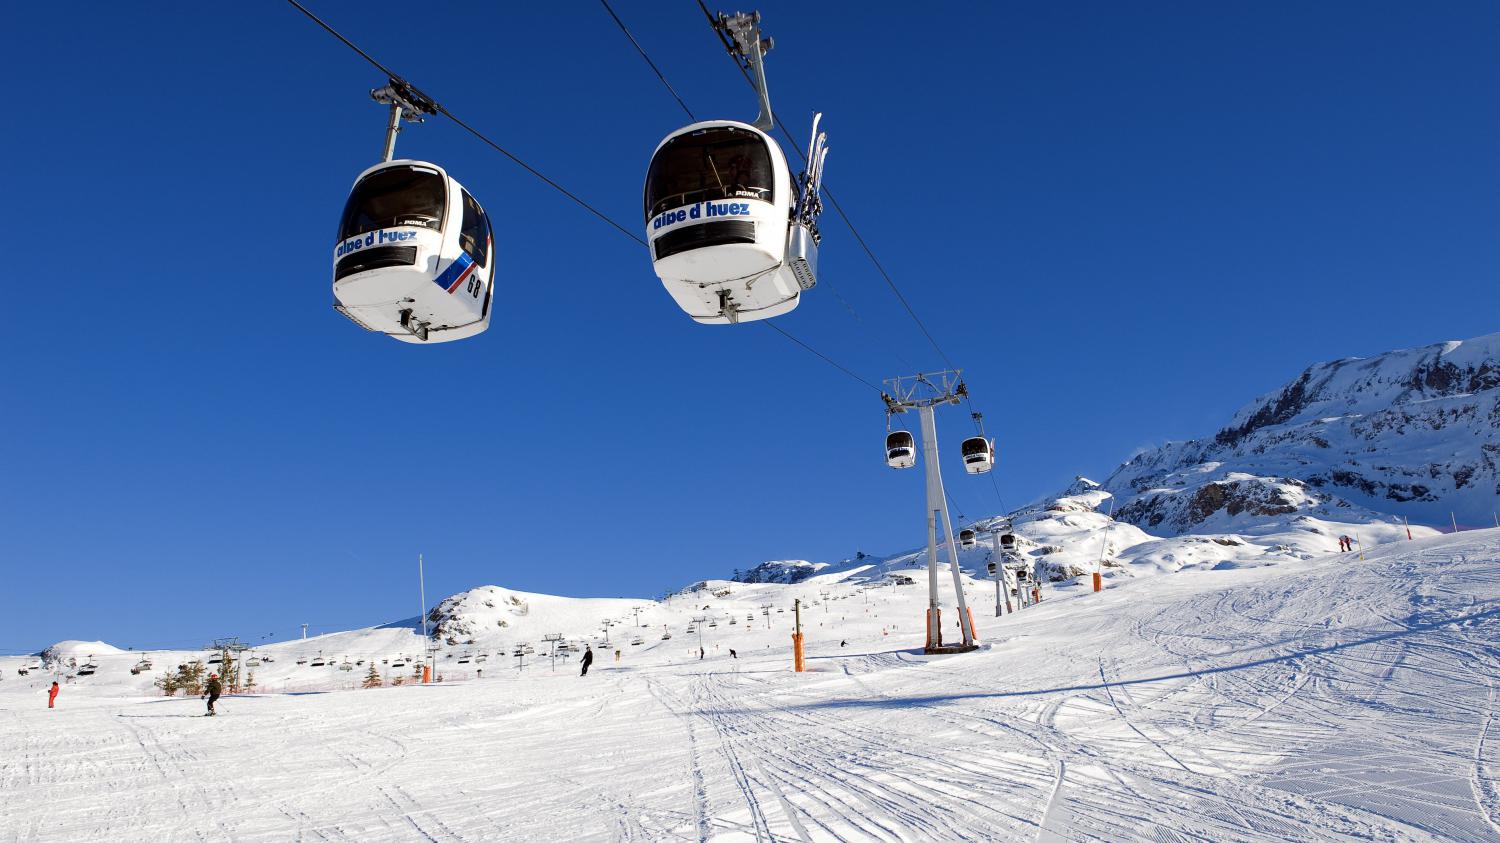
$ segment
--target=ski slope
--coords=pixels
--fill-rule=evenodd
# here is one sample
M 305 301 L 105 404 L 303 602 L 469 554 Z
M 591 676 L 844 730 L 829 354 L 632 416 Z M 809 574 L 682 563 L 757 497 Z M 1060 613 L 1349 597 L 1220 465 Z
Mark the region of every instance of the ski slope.
M 1071 586 L 1050 590 L 1042 605 L 996 620 L 983 581 L 969 584 L 984 650 L 959 656 L 925 657 L 917 651 L 925 588 L 892 586 L 864 590 L 834 574 L 791 585 L 738 586 L 730 598 L 654 605 L 652 622 L 672 628 L 674 638 L 604 650 L 586 679 L 573 662 L 496 665 L 481 677 L 426 686 L 226 697 L 219 718 L 204 718 L 198 699 L 148 697 L 109 682 L 70 685 L 49 712 L 42 684 L 16 677 L 12 658 L 0 663 L 0 840 L 883 840 L 1493 840 L 1500 835 L 1500 724 L 1496 724 L 1500 651 L 1500 531 L 1490 530 L 1381 545 L 1363 561 L 1350 554 L 1119 580 L 1099 596 Z M 790 600 L 821 600 L 804 609 L 811 672 L 789 672 Z M 732 602 L 738 622 L 704 629 L 705 659 L 677 625 L 694 616 L 727 617 Z M 764 602 L 787 608 L 746 623 Z

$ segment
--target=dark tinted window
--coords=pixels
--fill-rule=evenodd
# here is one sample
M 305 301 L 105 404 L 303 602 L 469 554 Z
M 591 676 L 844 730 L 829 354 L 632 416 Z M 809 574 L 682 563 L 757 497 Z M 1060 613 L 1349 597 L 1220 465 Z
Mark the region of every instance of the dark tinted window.
M 650 165 L 645 192 L 645 215 L 647 221 L 666 210 L 707 200 L 746 198 L 774 201 L 774 173 L 770 152 L 764 140 L 757 133 L 734 127 L 716 127 L 673 138 L 657 152 Z
M 987 456 L 989 452 L 989 448 L 987 440 L 980 438 L 971 438 L 966 440 L 962 443 L 961 450 L 964 457 L 979 455 L 983 455 Z
M 346 204 L 339 231 L 339 240 L 380 229 L 402 226 L 419 226 L 441 231 L 446 205 L 446 180 L 435 171 L 405 167 L 398 167 L 372 173 L 356 185 Z
M 887 435 L 887 449 L 908 448 L 913 445 L 913 440 L 910 433 L 902 432 L 898 432 Z
M 463 213 L 460 234 L 460 247 L 474 258 L 476 264 L 481 268 L 486 267 L 489 250 L 488 246 L 490 234 L 487 218 L 476 200 L 465 190 L 462 194 Z

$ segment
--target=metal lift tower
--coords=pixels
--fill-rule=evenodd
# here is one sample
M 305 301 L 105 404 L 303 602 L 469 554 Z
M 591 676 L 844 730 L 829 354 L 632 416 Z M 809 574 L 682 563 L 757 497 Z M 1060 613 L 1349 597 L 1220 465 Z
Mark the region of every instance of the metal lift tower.
M 915 409 L 920 413 L 926 481 L 927 548 L 929 600 L 926 622 L 926 653 L 970 652 L 978 647 L 971 614 L 966 604 L 951 521 L 941 475 L 935 426 L 934 407 L 944 404 L 957 404 L 967 393 L 961 378 L 961 370 L 946 370 L 935 374 L 900 377 L 883 381 L 889 390 L 882 395 L 889 415 Z M 937 523 L 940 516 L 958 604 L 959 623 L 963 644 L 943 645 L 938 589 Z

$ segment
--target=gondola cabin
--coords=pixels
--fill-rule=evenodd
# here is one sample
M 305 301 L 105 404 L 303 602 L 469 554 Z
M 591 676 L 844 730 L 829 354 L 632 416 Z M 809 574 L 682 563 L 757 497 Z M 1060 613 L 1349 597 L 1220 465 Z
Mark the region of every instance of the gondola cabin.
M 993 468 L 994 460 L 994 441 L 981 436 L 966 438 L 961 445 L 961 454 L 965 469 L 970 474 L 980 474 L 988 472 Z
M 915 464 L 914 440 L 911 433 L 907 431 L 893 431 L 887 434 L 885 445 L 886 461 L 891 468 L 899 469 L 912 468 Z
M 721 120 L 694 123 L 666 137 L 653 153 L 644 188 L 644 216 L 655 272 L 677 304 L 693 319 L 704 324 L 725 324 L 763 319 L 787 313 L 797 306 L 801 292 L 815 284 L 817 246 L 809 227 L 792 220 L 797 197 L 785 156 L 771 136 L 747 123 Z
M 968 549 L 975 547 L 976 543 L 976 534 L 974 530 L 967 528 L 959 530 L 958 537 L 958 541 L 961 548 Z
M 410 159 L 384 162 L 362 172 L 354 184 L 341 219 L 333 256 L 334 308 L 364 328 L 410 343 L 442 342 L 466 338 L 487 330 L 491 314 L 494 261 L 492 227 L 482 207 L 457 181 L 435 164 Z

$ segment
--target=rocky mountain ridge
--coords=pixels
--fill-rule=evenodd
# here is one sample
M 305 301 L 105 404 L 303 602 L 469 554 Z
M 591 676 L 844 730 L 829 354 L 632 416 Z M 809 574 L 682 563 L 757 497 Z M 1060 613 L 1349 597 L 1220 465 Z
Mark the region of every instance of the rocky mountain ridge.
M 1248 513 L 1270 517 L 1304 511 L 1326 515 L 1357 507 L 1437 525 L 1455 517 L 1461 524 L 1486 525 L 1500 506 L 1500 333 L 1390 352 L 1366 359 L 1350 358 L 1312 365 L 1282 387 L 1248 404 L 1212 437 L 1163 445 L 1134 456 L 1113 473 L 1103 485 L 1120 498 L 1120 519 L 1175 534 L 1200 530 L 1218 515 Z

